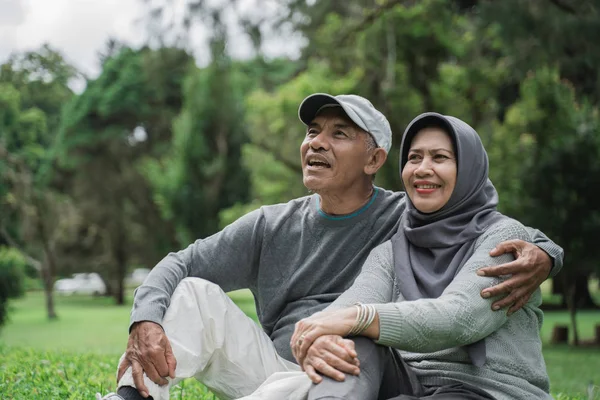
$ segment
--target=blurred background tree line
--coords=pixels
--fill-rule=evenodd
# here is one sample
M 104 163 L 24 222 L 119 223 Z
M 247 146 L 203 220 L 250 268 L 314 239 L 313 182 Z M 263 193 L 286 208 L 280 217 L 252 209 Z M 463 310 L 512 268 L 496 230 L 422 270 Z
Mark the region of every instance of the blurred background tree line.
M 553 284 L 569 308 L 596 308 L 588 289 L 589 277 L 599 273 L 600 202 L 595 195 L 600 184 L 600 17 L 600 0 L 426 0 L 418 1 L 386 0 L 279 0 L 281 13 L 274 19 L 237 15 L 235 21 L 249 38 L 254 57 L 244 60 L 231 59 L 228 50 L 232 9 L 236 10 L 237 0 L 214 2 L 190 0 L 181 19 L 165 17 L 174 3 L 167 1 L 146 1 L 148 12 L 142 18 L 149 26 L 147 46 L 135 49 L 111 39 L 99 56 L 103 70 L 96 79 L 85 78 L 52 47 L 14 55 L 0 69 L 0 281 L 20 282 L 25 274 L 39 277 L 43 283 L 49 319 L 55 317 L 51 289 L 56 278 L 76 272 L 99 272 L 119 305 L 124 301 L 124 277 L 134 266 L 152 267 L 166 254 L 213 233 L 252 209 L 308 194 L 302 183 L 298 149 L 305 133 L 296 111 L 303 97 L 314 92 L 357 93 L 371 100 L 389 119 L 394 133 L 394 147 L 376 182 L 379 186 L 400 191 L 397 147 L 406 124 L 417 115 L 428 110 L 456 116 L 476 127 L 490 155 L 491 178 L 499 191 L 501 211 L 543 231 L 566 250 L 565 267 Z M 298 59 L 264 57 L 262 49 L 264 36 L 282 30 L 297 32 L 306 40 Z M 194 59 L 188 44 L 194 24 L 206 25 L 211 33 L 206 59 Z M 14 285 L 0 290 L 0 324 L 6 298 L 21 292 Z M 85 90 L 75 94 L 69 84 L 75 79 L 86 79 Z

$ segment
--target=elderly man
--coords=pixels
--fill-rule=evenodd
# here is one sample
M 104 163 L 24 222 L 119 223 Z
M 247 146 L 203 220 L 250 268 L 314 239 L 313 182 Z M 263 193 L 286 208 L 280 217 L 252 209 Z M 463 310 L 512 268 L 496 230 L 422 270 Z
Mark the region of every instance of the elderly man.
M 120 362 L 118 394 L 110 394 L 104 399 L 168 398 L 169 387 L 184 378 L 194 376 L 222 398 L 236 398 L 250 394 L 274 372 L 298 371 L 289 344 L 295 323 L 305 317 L 322 310 L 351 285 L 371 249 L 390 238 L 396 230 L 405 205 L 405 193 L 384 190 L 373 185 L 373 178 L 385 161 L 391 145 L 391 131 L 387 119 L 365 98 L 353 95 L 312 94 L 302 102 L 299 109 L 300 120 L 308 127 L 300 149 L 304 185 L 314 194 L 282 204 L 265 206 L 242 217 L 221 231 L 207 238 L 198 240 L 182 251 L 167 255 L 152 271 L 142 286 L 136 290 L 127 350 Z M 510 251 L 518 254 L 518 258 L 509 264 L 486 270 L 488 275 L 513 274 L 511 279 L 486 291 L 482 296 L 509 294 L 495 306 L 518 309 L 552 270 L 553 275 L 562 267 L 562 250 L 539 232 L 531 231 L 537 246 L 524 242 L 503 243 L 493 256 Z M 348 362 L 354 354 L 350 343 L 335 337 L 323 342 L 325 366 L 338 365 L 341 371 L 348 372 Z M 229 299 L 224 292 L 248 287 L 254 295 L 260 327 L 247 317 Z M 327 368 L 319 372 L 330 374 Z M 320 362 L 313 364 L 318 371 Z

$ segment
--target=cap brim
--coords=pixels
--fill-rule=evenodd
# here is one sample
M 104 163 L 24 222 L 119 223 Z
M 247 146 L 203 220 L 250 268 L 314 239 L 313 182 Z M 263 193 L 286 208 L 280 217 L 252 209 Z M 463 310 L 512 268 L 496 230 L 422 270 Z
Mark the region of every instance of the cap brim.
M 327 105 L 337 105 L 341 107 L 350 120 L 354 122 L 359 127 L 368 133 L 370 131 L 359 115 L 349 106 L 337 100 L 334 96 L 323 93 L 316 93 L 305 98 L 301 104 L 300 104 L 298 113 L 301 121 L 308 126 L 314 119 L 321 108 Z
M 342 106 L 339 101 L 332 96 L 324 93 L 316 93 L 305 98 L 301 104 L 300 104 L 298 113 L 300 119 L 305 125 L 309 125 L 313 121 L 316 116 L 318 111 L 324 106 L 329 104 L 333 104 L 337 105 Z

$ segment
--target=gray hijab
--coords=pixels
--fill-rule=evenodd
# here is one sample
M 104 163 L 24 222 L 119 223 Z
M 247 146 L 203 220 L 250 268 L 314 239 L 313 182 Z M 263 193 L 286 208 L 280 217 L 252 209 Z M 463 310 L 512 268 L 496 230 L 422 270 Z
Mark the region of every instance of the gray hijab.
M 405 165 L 412 140 L 421 129 L 432 126 L 441 128 L 449 134 L 453 142 L 457 164 L 457 174 L 456 185 L 448 202 L 438 211 L 426 214 L 418 211 L 407 196 L 407 208 L 401 219 L 400 227 L 392 239 L 394 259 L 394 267 L 400 292 L 406 300 L 413 300 L 439 297 L 473 253 L 473 247 L 476 240 L 488 227 L 505 216 L 496 211 L 498 200 L 497 192 L 488 177 L 488 159 L 487 154 L 476 131 L 469 125 L 457 118 L 430 112 L 419 115 L 408 126 L 403 135 L 400 152 L 400 174 Z M 473 365 L 481 366 L 485 363 L 486 353 L 484 339 L 466 346 Z

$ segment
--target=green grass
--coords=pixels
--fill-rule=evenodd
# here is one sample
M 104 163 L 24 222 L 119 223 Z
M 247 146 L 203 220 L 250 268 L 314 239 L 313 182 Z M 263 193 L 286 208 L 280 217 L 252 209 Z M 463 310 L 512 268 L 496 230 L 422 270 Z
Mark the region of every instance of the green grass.
M 42 293 L 35 292 L 13 302 L 10 321 L 0 333 L 0 399 L 92 399 L 95 392 L 107 393 L 115 388 L 114 369 L 119 356 L 126 344 L 130 304 L 119 307 L 112 305 L 112 299 L 79 296 L 65 297 L 56 297 L 56 308 L 60 320 L 50 322 L 46 320 Z M 552 391 L 557 399 L 587 399 L 586 391 L 589 383 L 600 384 L 600 349 L 544 345 L 544 353 L 552 386 Z M 172 389 L 173 399 L 187 399 L 203 400 L 214 398 L 202 385 L 193 380 L 186 380 L 180 387 Z M 581 339 L 593 338 L 594 326 L 600 323 L 600 312 L 581 312 L 577 315 Z M 570 323 L 567 312 L 546 312 L 542 334 L 544 341 L 548 341 L 555 323 Z M 256 318 L 252 296 L 247 290 L 230 293 L 231 298 L 252 318 Z M 596 388 L 596 398 L 600 400 L 600 388 Z
M 119 356 L 88 352 L 81 353 L 54 351 L 43 351 L 20 347 L 14 348 L 0 345 L 0 396 L 3 400 L 56 399 L 70 399 L 74 400 L 93 399 L 96 392 L 104 394 L 114 390 L 115 384 L 115 366 Z M 173 388 L 171 398 L 175 400 L 180 399 L 206 400 L 215 398 L 207 389 L 198 382 L 193 380 L 187 380 L 177 387 Z

